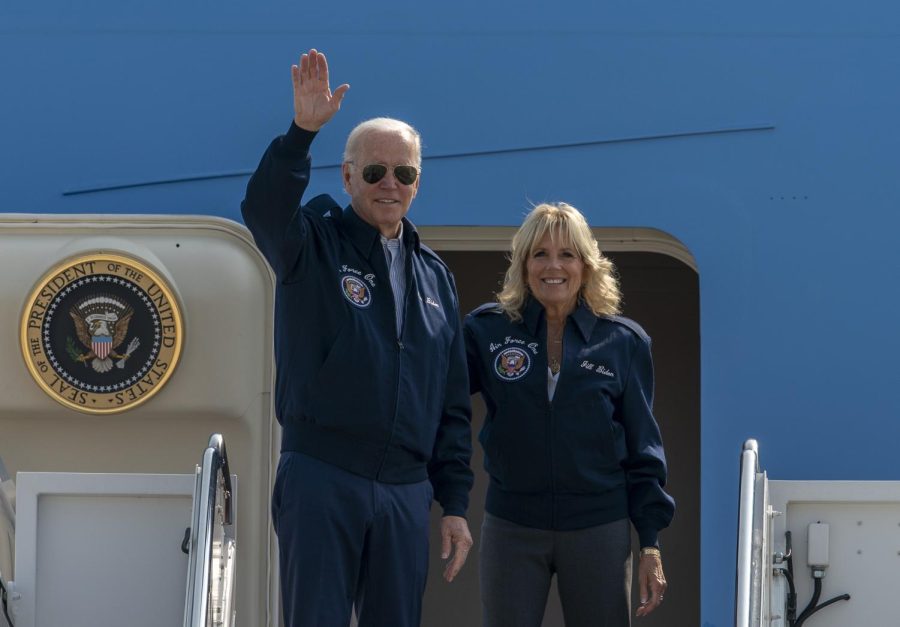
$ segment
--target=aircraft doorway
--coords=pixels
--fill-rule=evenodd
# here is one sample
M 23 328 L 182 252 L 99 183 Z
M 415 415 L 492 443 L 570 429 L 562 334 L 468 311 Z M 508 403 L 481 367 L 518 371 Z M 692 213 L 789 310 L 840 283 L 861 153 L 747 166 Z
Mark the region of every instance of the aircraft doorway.
M 594 229 L 602 250 L 616 263 L 624 296 L 624 314 L 638 321 L 653 339 L 653 353 L 656 376 L 655 414 L 661 426 L 669 467 L 668 491 L 676 498 L 677 511 L 672 526 L 661 533 L 664 567 L 669 586 L 664 604 L 651 616 L 635 622 L 647 627 L 670 625 L 697 625 L 700 621 L 700 414 L 699 278 L 690 255 L 679 242 L 657 231 L 629 229 L 625 238 L 621 229 Z M 451 585 L 441 579 L 443 566 L 439 556 L 439 507 L 433 508 L 429 581 L 424 602 L 423 625 L 438 627 L 482 624 L 478 577 L 478 553 L 487 477 L 483 469 L 482 453 L 476 439 L 473 451 L 474 485 L 469 513 L 469 524 L 476 544 L 463 571 Z M 483 302 L 493 300 L 507 266 L 506 249 L 514 229 L 493 227 L 467 229 L 435 227 L 419 229 L 425 242 L 436 249 L 455 274 L 462 312 L 467 312 Z M 542 627 L 564 627 L 562 612 L 554 584 Z M 484 420 L 484 406 L 479 396 L 473 399 L 473 434 L 477 434 Z M 635 583 L 632 595 L 634 604 L 638 602 L 638 589 Z

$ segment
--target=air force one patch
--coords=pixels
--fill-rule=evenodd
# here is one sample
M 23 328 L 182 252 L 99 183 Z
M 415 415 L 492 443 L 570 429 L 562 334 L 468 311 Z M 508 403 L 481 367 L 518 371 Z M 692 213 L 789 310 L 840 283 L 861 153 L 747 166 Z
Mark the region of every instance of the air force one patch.
M 170 377 L 179 358 L 183 341 L 183 325 L 178 305 L 171 290 L 155 272 L 141 262 L 123 255 L 98 253 L 77 258 L 57 266 L 40 280 L 27 301 L 21 324 L 21 346 L 27 367 L 38 385 L 57 402 L 82 412 L 100 414 L 121 412 L 145 402 L 161 389 Z
M 531 363 L 531 359 L 527 352 L 519 348 L 514 347 L 504 349 L 497 354 L 494 363 L 494 369 L 495 373 L 501 380 L 510 381 L 515 381 L 525 376 L 530 369 Z
M 345 299 L 353 305 L 359 308 L 368 308 L 372 301 L 372 294 L 368 285 L 362 280 L 350 274 L 342 275 L 340 282 L 342 293 Z

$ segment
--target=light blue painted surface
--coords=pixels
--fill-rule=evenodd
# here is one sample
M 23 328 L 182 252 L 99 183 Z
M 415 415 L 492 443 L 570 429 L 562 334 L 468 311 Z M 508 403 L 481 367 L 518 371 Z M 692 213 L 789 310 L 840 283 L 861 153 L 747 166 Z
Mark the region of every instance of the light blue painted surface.
M 311 45 L 328 52 L 335 81 L 352 83 L 343 111 L 315 142 L 315 164 L 337 164 L 348 129 L 363 118 L 389 114 L 412 121 L 424 133 L 426 156 L 771 125 L 772 130 L 617 143 L 566 149 L 427 161 L 412 219 L 422 225 L 516 225 L 531 201 L 562 199 L 582 208 L 595 226 L 651 226 L 683 241 L 697 259 L 701 285 L 702 395 L 702 621 L 706 627 L 724 627 L 732 621 L 738 454 L 745 437 L 757 437 L 770 476 L 799 479 L 899 479 L 895 452 L 900 437 L 898 372 L 900 301 L 892 281 L 900 270 L 895 251 L 900 215 L 900 26 L 900 8 L 895 3 L 765 2 L 739 7 L 710 2 L 502 3 L 463 1 L 438 9 L 422 2 L 258 3 L 203 4 L 115 2 L 0 4 L 0 180 L 5 212 L 208 213 L 236 219 L 246 177 L 69 196 L 65 191 L 252 170 L 270 138 L 287 127 L 291 116 L 289 64 Z M 337 169 L 316 172 L 311 192 L 340 192 Z

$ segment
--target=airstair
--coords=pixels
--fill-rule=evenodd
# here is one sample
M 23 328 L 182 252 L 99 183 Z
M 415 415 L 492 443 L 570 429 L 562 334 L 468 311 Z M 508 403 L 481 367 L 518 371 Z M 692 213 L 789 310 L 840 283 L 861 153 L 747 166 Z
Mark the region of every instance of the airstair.
M 46 627 L 62 625 L 88 625 L 102 627 L 175 625 L 183 608 L 183 627 L 231 627 L 235 626 L 234 591 L 236 556 L 235 513 L 236 479 L 230 472 L 224 441 L 220 434 L 213 434 L 193 475 L 164 475 L 65 473 L 18 473 L 16 501 L 12 499 L 9 479 L 1 499 L 4 536 L 0 537 L 0 547 L 14 537 L 15 555 L 0 552 L 0 573 L 4 594 L 0 627 Z M 16 564 L 15 579 L 10 576 Z
M 741 454 L 740 491 L 737 553 L 735 627 L 845 627 L 849 625 L 897 625 L 896 592 L 897 574 L 900 570 L 900 481 L 795 481 L 773 480 L 759 467 L 759 445 L 753 439 L 745 441 Z

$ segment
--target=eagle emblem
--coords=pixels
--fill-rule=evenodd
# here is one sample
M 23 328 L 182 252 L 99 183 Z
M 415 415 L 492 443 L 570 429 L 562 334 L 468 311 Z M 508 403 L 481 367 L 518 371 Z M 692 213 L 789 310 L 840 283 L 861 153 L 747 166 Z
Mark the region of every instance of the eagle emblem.
M 370 291 L 362 280 L 352 275 L 344 275 L 341 280 L 341 288 L 343 295 L 350 303 L 359 308 L 366 308 L 371 304 L 372 296 Z
M 132 308 L 119 300 L 110 296 L 102 295 L 85 299 L 70 309 L 69 314 L 73 322 L 78 340 L 88 352 L 80 352 L 78 347 L 70 337 L 67 346 L 68 352 L 75 361 L 90 365 L 98 373 L 110 372 L 114 365 L 112 359 L 118 360 L 115 365 L 122 369 L 126 360 L 140 345 L 139 339 L 134 337 L 123 352 L 117 352 L 125 341 L 131 319 L 134 313 Z
M 166 384 L 178 363 L 183 341 L 183 322 L 179 305 L 169 285 L 153 268 L 128 255 L 97 252 L 67 259 L 49 270 L 36 284 L 29 297 L 21 319 L 21 347 L 27 368 L 36 382 L 51 398 L 70 409 L 92 414 L 113 414 L 131 409 L 149 400 Z
M 530 358 L 524 350 L 514 347 L 505 349 L 498 354 L 495 360 L 494 366 L 495 372 L 501 380 L 512 381 L 520 379 L 530 370 Z

